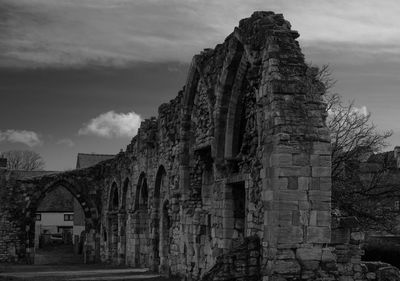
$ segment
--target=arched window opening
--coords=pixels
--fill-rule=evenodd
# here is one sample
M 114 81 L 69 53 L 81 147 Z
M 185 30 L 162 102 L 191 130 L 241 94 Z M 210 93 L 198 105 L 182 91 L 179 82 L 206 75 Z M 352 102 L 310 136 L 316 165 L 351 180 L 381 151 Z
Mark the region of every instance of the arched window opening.
M 146 177 L 144 173 L 142 173 L 140 177 L 136 192 L 135 205 L 135 210 L 142 209 L 147 209 L 148 205 L 148 192 L 147 181 Z
M 104 242 L 107 242 L 107 232 L 105 228 L 103 226 L 103 238 Z
M 246 127 L 246 123 L 247 119 L 246 118 L 245 104 L 245 99 L 244 95 L 239 96 L 239 101 L 237 104 L 235 119 L 235 121 L 233 127 L 232 149 L 231 156 L 232 158 L 236 158 L 240 154 L 243 143 Z
M 159 199 L 160 197 L 162 187 L 165 185 L 165 178 L 166 174 L 165 170 L 163 166 L 160 166 L 157 173 L 156 180 L 154 195 L 155 198 Z
M 127 197 L 129 185 L 130 183 L 128 178 L 126 178 L 123 185 L 122 196 L 122 202 L 121 209 L 124 210 L 126 209 L 127 203 Z
M 139 207 L 140 209 L 144 209 L 147 208 L 148 200 L 148 194 L 147 181 L 145 178 L 144 180 L 140 190 L 139 203 Z
M 110 200 L 110 207 L 109 209 L 114 211 L 119 209 L 119 202 L 118 189 L 116 183 L 114 182 L 111 189 Z

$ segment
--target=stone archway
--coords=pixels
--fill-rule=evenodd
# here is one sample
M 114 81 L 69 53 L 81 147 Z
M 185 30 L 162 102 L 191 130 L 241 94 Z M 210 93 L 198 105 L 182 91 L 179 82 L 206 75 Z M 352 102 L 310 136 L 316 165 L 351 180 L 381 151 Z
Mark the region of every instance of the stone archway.
M 149 218 L 149 204 L 147 178 L 146 174 L 142 172 L 139 177 L 138 183 L 136 188 L 135 197 L 134 212 L 132 218 L 132 222 L 134 237 L 134 262 L 135 266 L 148 266 L 152 263 L 150 260 L 150 252 L 149 254 L 150 245 L 149 238 L 150 240 L 149 225 L 150 225 Z
M 127 197 L 128 191 L 130 184 L 129 178 L 126 178 L 124 181 L 121 194 L 121 207 L 119 208 L 118 219 L 119 226 L 118 233 L 119 237 L 118 252 L 118 264 L 123 265 L 126 263 L 127 245 L 127 235 L 126 231 L 127 227 Z
M 157 172 L 155 183 L 154 195 L 152 205 L 153 206 L 152 211 L 151 225 L 152 229 L 152 242 L 153 266 L 155 271 L 159 271 L 161 262 L 160 259 L 160 228 L 161 228 L 160 224 L 161 220 L 160 221 L 161 212 L 160 214 L 161 203 L 161 199 L 166 189 L 166 172 L 164 167 L 160 166 Z
M 67 179 L 57 175 L 46 177 L 41 177 L 20 181 L 20 188 L 27 190 L 26 205 L 24 213 L 25 218 L 23 223 L 26 237 L 26 255 L 28 263 L 33 263 L 34 258 L 35 239 L 35 214 L 40 204 L 45 197 L 56 189 L 61 187 L 69 192 L 82 208 L 85 222 L 85 230 L 80 237 L 85 241 L 77 241 L 86 247 L 82 249 L 84 257 L 84 263 L 91 263 L 98 262 L 100 254 L 99 249 L 99 240 L 97 236 L 98 231 L 98 223 L 99 219 L 98 215 L 98 211 L 94 202 L 95 196 L 90 196 L 88 191 L 83 187 L 88 186 L 86 182 L 74 180 L 72 177 Z
M 107 243 L 108 253 L 108 261 L 112 263 L 118 263 L 118 248 L 119 240 L 118 233 L 119 223 L 118 219 L 119 203 L 119 196 L 118 187 L 116 183 L 117 182 L 113 182 L 111 186 L 109 195 L 108 204 L 107 220 L 108 236 L 107 234 L 108 239 Z

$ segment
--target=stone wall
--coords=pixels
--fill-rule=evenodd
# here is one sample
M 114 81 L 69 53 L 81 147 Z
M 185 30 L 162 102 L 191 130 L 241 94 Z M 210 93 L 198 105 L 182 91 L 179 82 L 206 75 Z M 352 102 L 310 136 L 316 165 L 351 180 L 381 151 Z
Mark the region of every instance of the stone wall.
M 85 211 L 86 225 L 86 262 L 99 261 L 141 267 L 148 267 L 167 275 L 174 274 L 197 280 L 222 260 L 227 267 L 250 236 L 259 238 L 256 261 L 251 257 L 253 249 L 232 266 L 242 272 L 255 271 L 264 280 L 333 280 L 337 277 L 335 248 L 330 246 L 331 236 L 331 167 L 329 134 L 325 124 L 325 106 L 320 96 L 323 89 L 318 81 L 312 79 L 317 72 L 307 66 L 296 39 L 299 35 L 281 15 L 270 12 L 256 12 L 249 18 L 243 19 L 223 43 L 194 56 L 185 86 L 175 99 L 160 106 L 158 117 L 143 121 L 138 132 L 126 149 L 114 158 L 90 168 L 27 179 L 20 178 L 0 188 L 20 200 L 11 206 L 21 214 L 23 219 L 15 219 L 14 232 L 25 238 L 17 241 L 22 245 L 16 256 L 23 257 L 33 231 L 28 226 L 38 202 L 55 184 L 65 186 L 77 199 Z M 1 209 L 2 221 L 10 221 L 6 216 L 12 208 L 8 206 Z M 245 280 L 242 274 L 228 280 Z M 1 255 L 10 256 L 3 248 Z M 7 238 L 3 232 L 0 242 Z

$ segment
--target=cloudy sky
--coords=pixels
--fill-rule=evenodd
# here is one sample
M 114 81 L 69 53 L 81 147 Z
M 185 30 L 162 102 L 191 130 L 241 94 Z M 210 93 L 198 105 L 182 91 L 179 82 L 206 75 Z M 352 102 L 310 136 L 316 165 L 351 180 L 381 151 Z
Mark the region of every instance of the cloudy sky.
M 308 61 L 318 65 L 329 64 L 337 81 L 335 90 L 343 95 L 347 101 L 355 99 L 358 107 L 365 107 L 371 113 L 375 124 L 382 130 L 393 129 L 390 148 L 400 144 L 399 106 L 400 64 L 400 3 L 395 0 L 378 1 L 358 0 L 295 0 L 216 0 L 210 1 L 180 0 L 0 0 L 0 151 L 12 149 L 33 149 L 43 156 L 48 170 L 61 170 L 74 168 L 77 152 L 116 153 L 127 145 L 139 126 L 141 120 L 156 114 L 159 105 L 173 98 L 184 84 L 189 63 L 193 55 L 224 40 L 241 18 L 248 17 L 254 10 L 271 10 L 284 15 L 300 33 L 299 41 Z

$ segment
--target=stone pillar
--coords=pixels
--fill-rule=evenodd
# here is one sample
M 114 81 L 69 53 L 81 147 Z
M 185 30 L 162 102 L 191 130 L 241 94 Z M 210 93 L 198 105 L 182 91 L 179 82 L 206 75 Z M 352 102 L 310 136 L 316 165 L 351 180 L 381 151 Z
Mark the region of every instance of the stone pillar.
M 125 265 L 126 261 L 126 214 L 124 213 L 118 213 L 118 243 L 117 247 L 118 257 L 117 263 L 120 265 Z
M 263 120 L 262 125 L 263 167 L 260 173 L 262 180 L 262 199 L 264 208 L 263 255 L 263 279 L 268 281 L 271 276 L 279 276 L 285 278 L 307 278 L 320 268 L 322 260 L 322 251 L 331 251 L 324 246 L 330 242 L 331 200 L 331 152 L 329 134 L 325 122 L 325 106 L 321 98 L 321 92 L 317 92 L 319 82 L 308 78 L 307 73 L 312 70 L 307 67 L 297 41 L 298 33 L 290 29 L 290 24 L 284 20 L 282 14 L 256 13 L 248 21 L 258 20 L 259 25 L 268 24 L 271 28 L 260 31 L 260 38 L 265 38 L 264 46 L 260 52 L 261 56 L 260 60 L 262 74 L 256 103 L 262 106 L 261 115 Z M 247 34 L 247 23 L 242 20 L 238 33 Z M 315 83 L 312 92 L 308 83 Z

